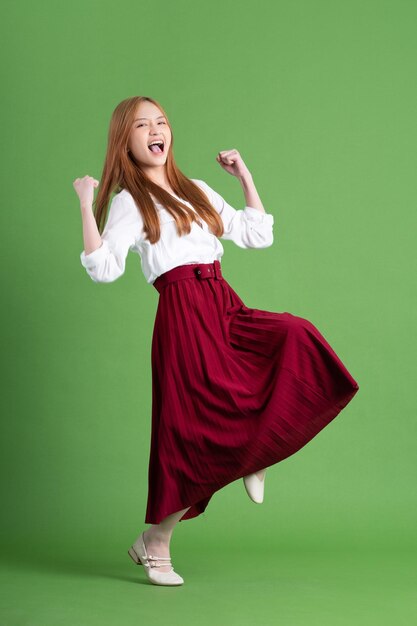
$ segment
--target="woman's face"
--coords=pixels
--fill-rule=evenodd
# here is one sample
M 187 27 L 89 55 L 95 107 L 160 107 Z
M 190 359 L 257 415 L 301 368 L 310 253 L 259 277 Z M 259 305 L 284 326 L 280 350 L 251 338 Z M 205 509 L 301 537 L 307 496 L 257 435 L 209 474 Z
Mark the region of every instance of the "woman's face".
M 152 103 L 145 101 L 138 106 L 134 119 L 133 125 L 129 139 L 128 147 L 136 159 L 141 165 L 150 167 L 154 166 L 159 167 L 165 165 L 169 148 L 171 144 L 171 132 L 167 120 L 158 107 Z M 157 141 L 161 148 L 155 147 L 151 150 L 149 145 Z M 159 144 L 162 140 L 163 145 Z

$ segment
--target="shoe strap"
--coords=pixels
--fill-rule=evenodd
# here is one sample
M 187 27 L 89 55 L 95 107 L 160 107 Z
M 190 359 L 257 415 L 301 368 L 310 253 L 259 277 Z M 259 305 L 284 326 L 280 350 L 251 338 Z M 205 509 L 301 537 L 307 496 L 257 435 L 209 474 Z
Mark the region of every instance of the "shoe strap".
M 165 566 L 171 564 L 171 568 L 172 566 L 171 561 L 171 557 L 160 557 L 153 555 L 147 553 L 143 535 L 142 533 L 142 541 L 145 548 L 145 554 L 146 554 L 145 558 L 146 562 L 145 565 L 150 568 L 151 567 L 160 567 Z M 166 562 L 159 563 L 155 563 L 151 565 L 148 560 L 157 561 L 164 561 Z
M 172 570 L 170 571 L 174 571 L 173 570 L 171 562 L 171 557 L 158 557 L 150 555 L 149 554 L 146 560 L 147 561 L 145 565 L 150 568 L 166 566 L 167 565 L 171 565 Z M 152 563 L 154 564 L 149 563 L 149 560 L 155 561 L 157 560 L 161 560 L 164 562 L 160 563 Z
M 171 560 L 171 557 L 163 557 L 153 556 L 149 554 L 147 558 L 153 560 Z
M 151 568 L 165 566 L 170 564 L 172 568 L 171 560 L 171 557 L 158 557 L 154 555 L 148 555 L 146 565 Z M 162 563 L 155 563 L 151 564 L 150 565 L 149 560 L 156 561 L 162 561 Z

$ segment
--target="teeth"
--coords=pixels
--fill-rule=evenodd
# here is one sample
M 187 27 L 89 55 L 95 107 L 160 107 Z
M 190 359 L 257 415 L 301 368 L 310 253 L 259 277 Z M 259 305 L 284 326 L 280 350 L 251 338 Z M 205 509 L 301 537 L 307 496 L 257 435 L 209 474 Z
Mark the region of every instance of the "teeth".
M 152 145 L 156 144 L 161 145 L 163 145 L 163 142 L 161 141 L 155 141 L 151 142 L 150 144 L 148 144 L 149 146 Z

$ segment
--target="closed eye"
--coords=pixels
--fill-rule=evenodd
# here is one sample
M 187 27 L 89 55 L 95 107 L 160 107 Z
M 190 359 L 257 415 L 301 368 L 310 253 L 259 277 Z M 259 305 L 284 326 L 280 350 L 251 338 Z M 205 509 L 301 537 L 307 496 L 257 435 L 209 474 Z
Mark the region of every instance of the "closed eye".
M 162 121 L 160 122 L 157 123 L 159 124 L 166 124 L 166 122 Z M 142 126 L 145 124 L 143 123 L 142 123 L 137 126 L 138 127 Z

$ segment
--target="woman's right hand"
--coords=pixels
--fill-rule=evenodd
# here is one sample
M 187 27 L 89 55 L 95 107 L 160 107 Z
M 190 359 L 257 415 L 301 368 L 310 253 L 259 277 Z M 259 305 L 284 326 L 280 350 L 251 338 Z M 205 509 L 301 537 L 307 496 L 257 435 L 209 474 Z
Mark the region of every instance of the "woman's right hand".
M 73 182 L 73 186 L 80 200 L 81 206 L 92 206 L 94 198 L 94 188 L 98 186 L 99 181 L 90 176 L 87 175 L 82 178 L 78 178 Z

